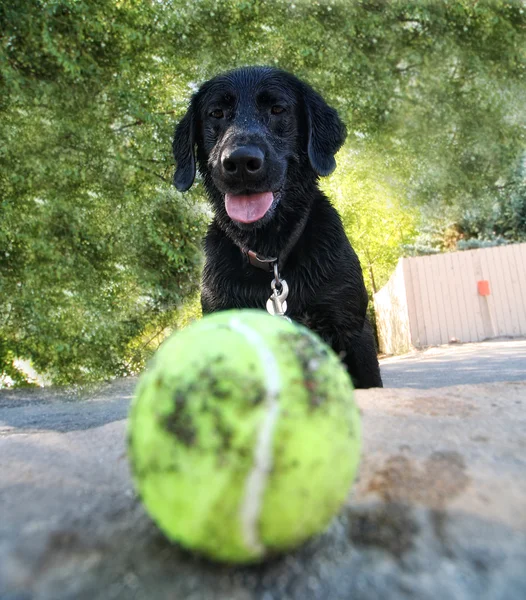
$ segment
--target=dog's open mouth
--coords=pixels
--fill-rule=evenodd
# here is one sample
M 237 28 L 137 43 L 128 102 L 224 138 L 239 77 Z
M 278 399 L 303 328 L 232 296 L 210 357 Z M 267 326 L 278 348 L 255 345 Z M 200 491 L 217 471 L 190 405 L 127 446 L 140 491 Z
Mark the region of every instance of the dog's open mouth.
M 226 211 L 230 218 L 235 221 L 241 223 L 253 223 L 258 221 L 264 217 L 273 205 L 278 193 L 268 192 L 250 194 L 236 195 L 228 193 L 225 194 L 225 205 Z

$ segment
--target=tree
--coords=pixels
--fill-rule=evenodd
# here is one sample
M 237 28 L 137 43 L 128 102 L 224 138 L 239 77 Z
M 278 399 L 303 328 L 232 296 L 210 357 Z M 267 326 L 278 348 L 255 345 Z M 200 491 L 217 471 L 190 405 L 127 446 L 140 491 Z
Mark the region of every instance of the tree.
M 404 200 L 405 187 L 392 178 L 388 164 L 384 164 L 381 156 L 374 156 L 366 152 L 351 152 L 343 150 L 338 154 L 338 170 L 323 186 L 339 210 L 347 234 L 360 259 L 367 287 L 370 294 L 375 293 L 387 282 L 406 246 L 414 241 L 416 234 L 417 216 Z
M 245 64 L 275 64 L 307 80 L 335 106 L 348 126 L 349 136 L 337 171 L 326 184 L 341 210 L 346 228 L 362 258 L 370 292 L 383 284 L 398 256 L 407 251 L 407 244 L 429 249 L 428 241 L 414 236 L 416 227 L 436 231 L 435 249 L 444 250 L 470 238 L 524 240 L 524 178 L 517 170 L 525 151 L 526 11 L 521 2 L 450 0 L 443 2 L 356 0 L 327 0 L 322 2 L 243 0 L 157 1 L 122 0 L 19 0 L 0 4 L 0 371 L 22 380 L 12 363 L 14 357 L 29 358 L 56 381 L 91 379 L 137 371 L 165 334 L 180 321 L 179 307 L 196 293 L 201 259 L 200 240 L 208 217 L 199 185 L 184 199 L 170 188 L 173 162 L 170 151 L 172 129 L 197 85 L 218 71 Z
M 206 216 L 170 188 L 170 138 L 173 126 L 173 106 L 163 87 L 165 72 L 157 70 L 151 37 L 155 26 L 152 5 L 130 2 L 118 4 L 103 0 L 88 3 L 28 1 L 2 7 L 2 126 L 0 132 L 0 298 L 0 368 L 16 381 L 24 378 L 11 363 L 15 356 L 31 358 L 38 371 L 48 372 L 56 383 L 137 372 L 147 358 L 152 329 L 161 332 L 174 320 L 174 310 L 196 289 L 201 260 L 200 241 Z

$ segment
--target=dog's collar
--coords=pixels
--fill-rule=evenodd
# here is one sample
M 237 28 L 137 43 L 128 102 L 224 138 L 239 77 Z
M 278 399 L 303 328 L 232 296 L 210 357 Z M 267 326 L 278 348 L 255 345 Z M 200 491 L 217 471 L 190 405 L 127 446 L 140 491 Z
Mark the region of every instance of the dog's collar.
M 241 248 L 242 252 L 246 255 L 251 265 L 255 267 L 263 270 L 268 272 L 272 272 L 275 264 L 277 263 L 278 257 L 265 257 L 258 255 L 255 251 L 244 248 Z
M 247 257 L 250 264 L 255 267 L 268 272 L 273 272 L 275 264 L 279 263 L 281 269 L 284 265 L 291 251 L 298 241 L 305 228 L 310 212 L 309 210 L 302 218 L 290 237 L 285 247 L 278 257 L 267 257 L 260 255 L 256 252 L 245 247 L 240 247 L 243 254 Z

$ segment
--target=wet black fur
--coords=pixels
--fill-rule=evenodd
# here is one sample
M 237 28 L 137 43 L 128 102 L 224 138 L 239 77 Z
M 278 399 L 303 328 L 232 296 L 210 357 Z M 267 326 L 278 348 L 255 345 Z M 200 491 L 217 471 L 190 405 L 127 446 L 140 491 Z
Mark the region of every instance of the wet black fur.
M 205 240 L 206 261 L 202 284 L 202 305 L 204 313 L 234 308 L 264 308 L 270 293 L 271 275 L 249 264 L 240 247 L 248 248 L 264 256 L 278 256 L 301 223 L 306 223 L 304 229 L 280 270 L 290 289 L 287 315 L 316 332 L 341 355 L 357 387 L 378 387 L 382 385 L 372 330 L 366 314 L 368 300 L 358 259 L 345 234 L 339 215 L 318 187 L 318 177 L 330 174 L 336 166 L 334 155 L 345 140 L 345 128 L 338 116 L 312 88 L 288 73 L 269 67 L 248 67 L 217 76 L 204 84 L 193 97 L 188 111 L 176 129 L 173 147 L 177 168 L 173 182 L 179 190 L 186 191 L 193 183 L 197 163 L 215 214 Z M 224 192 L 247 193 L 281 190 L 278 203 L 258 223 L 247 225 L 237 224 L 228 217 L 224 204 Z M 265 167 L 260 177 L 250 181 L 225 179 L 220 166 L 222 151 L 241 144 L 256 144 L 265 154 Z M 276 104 L 286 109 L 276 116 L 270 111 Z M 210 114 L 219 107 L 225 115 L 219 119 Z

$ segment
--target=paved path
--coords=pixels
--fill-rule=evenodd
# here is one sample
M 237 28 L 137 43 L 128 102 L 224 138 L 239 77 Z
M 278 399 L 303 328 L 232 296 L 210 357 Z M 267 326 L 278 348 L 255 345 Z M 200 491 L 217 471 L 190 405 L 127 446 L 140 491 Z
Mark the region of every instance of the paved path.
M 526 340 L 507 340 L 471 344 L 444 346 L 399 357 L 386 358 L 381 361 L 381 369 L 385 387 L 392 388 L 415 388 L 428 389 L 460 384 L 487 383 L 503 381 L 526 381 Z M 126 418 L 128 407 L 137 379 L 127 378 L 105 385 L 95 387 L 92 391 L 69 389 L 61 391 L 53 388 L 18 390 L 0 390 L 0 414 L 4 420 L 4 426 L 23 432 L 50 430 L 60 432 L 89 429 Z M 78 400 L 83 400 L 83 410 L 79 411 Z
M 396 388 L 404 387 L 425 389 L 442 387 L 454 385 L 526 380 L 526 339 L 507 339 L 476 343 L 435 347 L 427 350 L 398 357 L 392 357 L 381 360 L 381 371 L 385 387 Z

